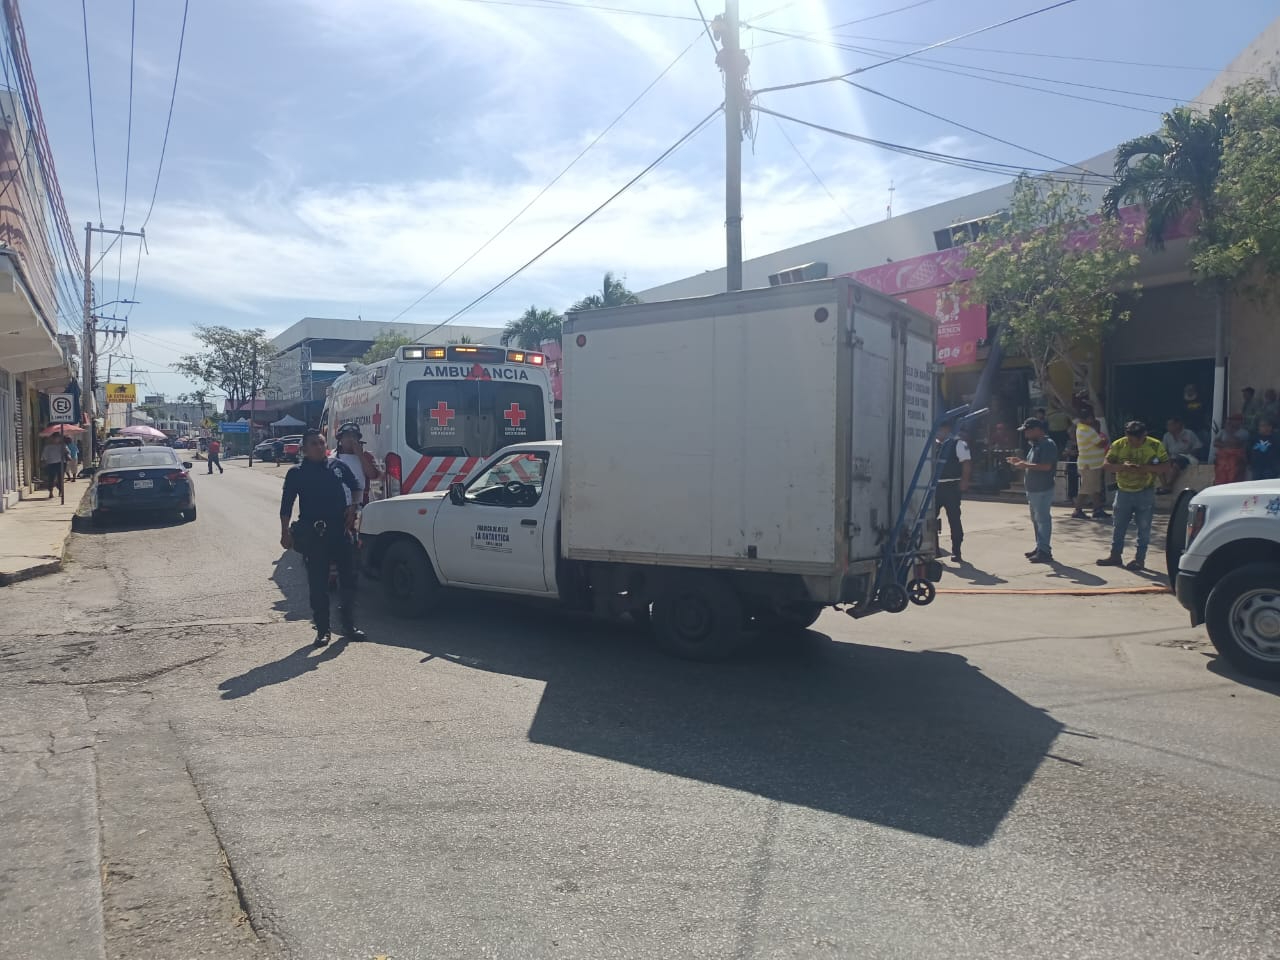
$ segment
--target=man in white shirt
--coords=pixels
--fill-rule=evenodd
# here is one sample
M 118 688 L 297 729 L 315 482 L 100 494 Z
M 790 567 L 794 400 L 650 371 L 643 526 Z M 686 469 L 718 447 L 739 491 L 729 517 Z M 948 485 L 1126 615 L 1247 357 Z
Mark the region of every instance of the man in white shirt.
M 1179 418 L 1175 417 L 1167 420 L 1167 431 L 1163 438 L 1163 442 L 1170 459 L 1171 468 L 1164 485 L 1159 492 L 1166 493 L 1175 485 L 1180 474 L 1188 467 L 1199 463 L 1198 456 L 1203 446 L 1197 434 L 1187 428 Z
M 946 451 L 945 459 L 938 466 L 938 479 L 935 497 L 935 520 L 940 523 L 941 513 L 945 510 L 952 543 L 951 557 L 958 563 L 963 563 L 961 549 L 964 535 L 961 514 L 962 493 L 968 490 L 971 476 L 972 464 L 970 447 L 963 435 L 957 437 L 953 445 L 948 444 L 952 429 L 950 422 L 940 426 L 935 444 L 935 456 L 941 458 Z

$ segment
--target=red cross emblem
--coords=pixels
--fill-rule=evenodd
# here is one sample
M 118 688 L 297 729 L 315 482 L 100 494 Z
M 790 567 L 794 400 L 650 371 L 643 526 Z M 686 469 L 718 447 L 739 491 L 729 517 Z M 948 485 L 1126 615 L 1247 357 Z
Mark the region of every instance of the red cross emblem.
M 490 373 L 477 361 L 473 366 L 465 379 L 470 380 L 488 380 L 492 379 Z
M 375 405 L 375 412 L 371 419 L 375 434 L 379 434 L 382 420 L 380 412 L 380 403 Z
M 503 415 L 513 429 L 520 427 L 527 414 L 517 403 L 513 402 Z
M 443 428 L 448 426 L 450 421 L 455 415 L 455 411 L 448 406 L 446 402 L 442 400 L 429 413 L 439 427 Z

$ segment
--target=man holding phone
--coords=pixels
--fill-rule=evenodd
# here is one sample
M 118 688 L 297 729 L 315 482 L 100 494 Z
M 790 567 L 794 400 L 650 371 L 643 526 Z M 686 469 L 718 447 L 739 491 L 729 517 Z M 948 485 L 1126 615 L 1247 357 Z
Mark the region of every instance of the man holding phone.
M 1135 419 L 1127 424 L 1125 436 L 1115 441 L 1107 452 L 1103 470 L 1116 475 L 1117 490 L 1113 508 L 1113 531 L 1111 553 L 1096 562 L 1100 566 L 1123 566 L 1132 571 L 1144 570 L 1151 529 L 1158 478 L 1165 475 L 1169 469 L 1170 457 L 1162 442 L 1148 436 L 1146 424 Z M 1123 564 L 1122 553 L 1130 520 L 1137 525 L 1137 541 L 1134 559 L 1127 564 Z

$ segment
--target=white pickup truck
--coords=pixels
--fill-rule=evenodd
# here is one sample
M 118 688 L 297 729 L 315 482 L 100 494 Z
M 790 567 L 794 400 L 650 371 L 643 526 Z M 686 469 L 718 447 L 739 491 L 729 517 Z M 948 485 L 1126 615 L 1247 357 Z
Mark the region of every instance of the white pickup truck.
M 1212 643 L 1223 657 L 1243 672 L 1263 678 L 1280 679 L 1280 481 L 1264 480 L 1213 486 L 1197 493 L 1187 490 L 1178 499 L 1171 514 L 1167 538 L 1168 571 L 1179 601 L 1190 612 L 1192 625 L 1205 624 Z
M 912 480 L 932 440 L 934 320 L 888 297 L 841 278 L 694 299 L 597 310 L 571 315 L 564 326 L 564 441 L 517 443 L 495 453 L 466 481 L 441 492 L 405 495 L 369 504 L 360 521 L 365 569 L 383 582 L 390 606 L 405 615 L 425 614 L 443 586 L 547 598 L 600 615 L 651 619 L 660 646 L 677 656 L 714 661 L 734 653 L 748 623 L 807 628 L 825 605 L 847 604 L 855 616 L 930 602 L 940 567 L 934 560 L 936 533 L 931 522 L 911 527 L 900 522 L 904 502 L 918 514 L 925 494 Z M 890 582 L 881 563 L 885 543 L 897 543 L 900 562 Z

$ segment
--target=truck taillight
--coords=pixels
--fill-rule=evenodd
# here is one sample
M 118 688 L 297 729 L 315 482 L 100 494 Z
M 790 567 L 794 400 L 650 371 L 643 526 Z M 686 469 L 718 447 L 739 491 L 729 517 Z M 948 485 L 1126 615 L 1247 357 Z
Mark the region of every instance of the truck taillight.
M 1189 547 L 1193 540 L 1204 527 L 1208 509 L 1202 504 L 1191 506 L 1186 529 L 1185 546 Z
M 387 497 L 399 496 L 401 492 L 402 476 L 402 463 L 401 458 L 397 453 L 387 453 L 385 460 L 386 492 Z

